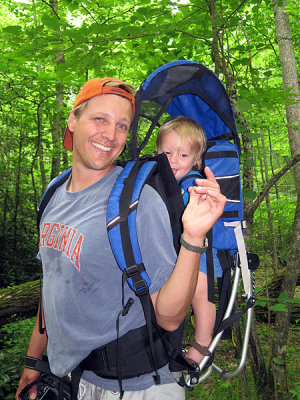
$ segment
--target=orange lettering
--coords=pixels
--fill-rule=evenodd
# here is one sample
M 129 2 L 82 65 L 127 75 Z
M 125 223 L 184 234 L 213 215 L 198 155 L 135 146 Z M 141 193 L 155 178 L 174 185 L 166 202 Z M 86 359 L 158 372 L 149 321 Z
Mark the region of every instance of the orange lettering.
M 45 223 L 42 225 L 42 229 L 40 235 L 40 242 L 39 247 L 44 246 L 45 246 L 45 239 L 48 233 L 50 227 L 50 223 Z
M 65 230 L 62 235 L 62 237 L 58 250 L 65 252 L 65 249 L 68 241 L 69 235 L 71 231 L 74 228 L 67 226 L 66 225 Z M 63 249 L 62 247 L 63 245 Z
M 70 259 L 74 264 L 79 271 L 80 269 L 79 259 L 81 248 L 81 247 L 83 240 L 83 236 L 81 233 L 76 243 L 74 248 Z M 75 261 L 74 259 L 75 257 Z
M 57 235 L 53 234 L 53 230 L 55 229 L 59 229 L 59 224 L 55 223 L 52 226 L 50 231 L 49 234 L 46 244 L 47 247 L 52 247 L 55 239 L 57 237 L 55 236 Z

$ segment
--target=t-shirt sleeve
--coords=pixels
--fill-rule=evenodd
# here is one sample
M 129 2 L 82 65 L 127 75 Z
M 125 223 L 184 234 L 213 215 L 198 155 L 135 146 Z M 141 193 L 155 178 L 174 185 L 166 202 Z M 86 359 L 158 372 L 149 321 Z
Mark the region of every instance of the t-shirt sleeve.
M 171 227 L 168 212 L 166 206 L 158 193 L 151 187 L 146 184 L 141 194 L 139 205 L 137 209 L 137 235 L 144 265 L 151 281 L 150 294 L 157 292 L 163 285 L 170 275 L 176 262 L 177 256 L 173 244 L 173 240 Z

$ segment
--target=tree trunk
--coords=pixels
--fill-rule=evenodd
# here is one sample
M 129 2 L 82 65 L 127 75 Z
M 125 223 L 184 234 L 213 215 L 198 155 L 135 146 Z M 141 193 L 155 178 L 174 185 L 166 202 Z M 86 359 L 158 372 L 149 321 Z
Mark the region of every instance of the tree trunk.
M 268 400 L 274 397 L 273 394 L 272 385 L 269 383 L 270 377 L 268 373 L 265 361 L 259 339 L 257 334 L 256 327 L 256 321 L 254 320 L 252 324 L 249 341 L 250 349 L 249 355 L 251 368 L 254 379 L 257 399 L 264 400 Z
M 18 222 L 19 206 L 21 201 L 20 198 L 20 182 L 21 172 L 22 156 L 23 140 L 24 136 L 22 132 L 20 135 L 19 141 L 18 162 L 16 178 L 15 187 L 15 203 L 13 219 L 12 223 L 13 225 L 13 248 L 15 256 L 18 243 L 18 239 L 17 236 L 19 225 L 18 227 Z
M 234 109 L 235 116 L 238 122 L 243 128 L 241 134 L 244 154 L 247 154 L 247 158 L 249 162 L 248 165 L 244 164 L 243 167 L 243 189 L 248 188 L 253 189 L 253 168 L 251 165 L 253 162 L 253 149 L 249 134 L 250 132 L 245 117 L 239 109 L 237 103 L 237 94 L 235 78 L 234 76 L 230 71 L 223 55 L 224 51 L 218 47 L 218 43 L 220 43 L 220 30 L 217 21 L 217 15 L 215 7 L 215 0 L 207 0 L 212 22 L 213 41 L 212 44 L 212 58 L 215 64 L 215 70 L 216 74 L 221 71 L 225 77 L 226 83 L 226 87 Z M 244 205 L 245 215 L 250 218 L 245 222 L 247 227 L 245 232 L 246 238 L 251 237 L 253 221 L 253 215 L 250 215 L 247 211 L 253 202 L 246 198 L 244 200 Z
M 274 219 L 269 193 L 268 193 L 265 198 L 267 210 L 268 218 L 268 226 L 270 234 L 270 240 L 272 252 L 272 269 L 275 274 L 278 270 L 277 243 L 275 234 Z M 266 150 L 263 133 L 261 131 L 261 140 L 262 148 L 263 160 L 261 160 L 261 173 L 263 184 L 269 181 L 268 166 L 266 156 Z
M 273 0 L 274 8 L 274 17 L 281 64 L 284 90 L 286 94 L 290 89 L 294 100 L 294 104 L 286 104 L 286 113 L 288 129 L 288 134 L 292 157 L 299 155 L 300 143 L 299 125 L 300 121 L 300 104 L 297 100 L 297 93 L 299 93 L 298 76 L 289 20 L 289 16 L 285 9 L 286 4 L 286 0 Z M 286 354 L 289 322 L 290 318 L 290 307 L 288 306 L 289 313 L 277 312 L 275 323 L 275 335 L 272 350 L 272 359 L 271 366 L 274 378 L 275 396 L 275 400 L 284 399 L 288 390 L 288 386 L 286 370 Z M 300 269 L 300 250 L 299 246 L 300 232 L 300 165 L 298 162 L 294 168 L 294 172 L 295 182 L 298 198 L 293 228 L 290 254 L 282 287 L 282 292 L 286 292 L 289 298 L 294 298 L 296 283 L 296 278 Z
M 52 142 L 53 150 L 51 176 L 51 180 L 55 178 L 60 172 L 61 150 L 62 129 L 63 113 L 64 91 L 64 85 L 58 82 L 56 86 L 56 107 L 51 125 L 52 131 Z M 64 51 L 58 46 L 56 50 L 57 54 L 56 59 L 56 66 L 58 67 L 65 62 Z M 51 6 L 53 10 L 56 16 L 58 12 L 58 5 L 57 1 L 51 1 Z M 61 30 L 57 28 L 58 44 L 62 43 Z

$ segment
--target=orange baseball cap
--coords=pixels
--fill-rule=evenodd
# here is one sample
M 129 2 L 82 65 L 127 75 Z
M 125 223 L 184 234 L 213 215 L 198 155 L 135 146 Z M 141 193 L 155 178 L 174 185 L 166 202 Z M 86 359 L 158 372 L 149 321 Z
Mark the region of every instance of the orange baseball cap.
M 77 96 L 74 103 L 73 110 L 82 103 L 87 100 L 98 95 L 105 94 L 113 94 L 121 96 L 129 100 L 131 104 L 133 111 L 133 115 L 135 112 L 135 99 L 134 95 L 130 93 L 119 87 L 111 86 L 105 86 L 106 83 L 111 82 L 117 82 L 121 84 L 125 83 L 120 80 L 113 78 L 106 78 L 100 79 L 96 78 L 88 81 L 84 84 Z M 63 146 L 68 150 L 73 151 L 73 141 L 71 133 L 67 125 L 64 135 L 63 142 Z

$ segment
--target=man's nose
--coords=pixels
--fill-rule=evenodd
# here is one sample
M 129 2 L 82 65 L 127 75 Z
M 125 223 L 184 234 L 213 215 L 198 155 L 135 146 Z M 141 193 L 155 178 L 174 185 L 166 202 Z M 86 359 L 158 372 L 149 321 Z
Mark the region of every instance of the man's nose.
M 105 128 L 102 133 L 102 137 L 103 135 L 107 140 L 112 141 L 115 139 L 116 133 L 116 128 L 114 124 L 109 124 L 105 126 Z

